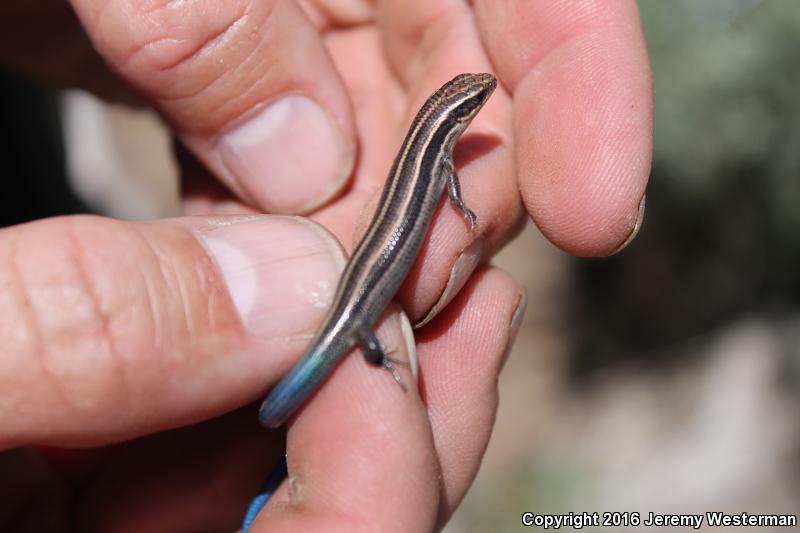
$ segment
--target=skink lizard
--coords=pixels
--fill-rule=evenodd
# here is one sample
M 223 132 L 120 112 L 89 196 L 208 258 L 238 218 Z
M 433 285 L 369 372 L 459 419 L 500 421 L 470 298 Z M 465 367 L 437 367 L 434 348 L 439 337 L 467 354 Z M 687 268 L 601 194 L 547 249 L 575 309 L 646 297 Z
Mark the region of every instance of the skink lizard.
M 464 204 L 452 159 L 452 151 L 457 140 L 496 88 L 496 78 L 490 74 L 460 74 L 437 90 L 424 104 L 413 121 L 391 169 L 375 214 L 366 233 L 355 249 L 339 282 L 333 304 L 302 357 L 266 397 L 259 410 L 259 420 L 265 426 L 274 428 L 283 424 L 292 414 L 325 379 L 341 358 L 357 345 L 361 346 L 367 359 L 392 371 L 399 378 L 373 332 L 374 325 L 401 285 L 418 254 L 434 211 L 446 185 L 452 203 L 462 211 L 472 230 L 476 223 L 476 216 Z

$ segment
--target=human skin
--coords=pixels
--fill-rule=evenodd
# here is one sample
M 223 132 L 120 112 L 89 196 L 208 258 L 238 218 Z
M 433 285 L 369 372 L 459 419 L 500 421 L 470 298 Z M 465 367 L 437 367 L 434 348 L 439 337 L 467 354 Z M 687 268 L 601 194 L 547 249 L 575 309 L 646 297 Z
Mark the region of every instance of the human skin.
M 504 273 L 484 264 L 530 217 L 553 244 L 574 255 L 601 256 L 613 253 L 633 237 L 641 221 L 652 139 L 652 101 L 650 72 L 635 1 L 475 0 L 316 1 L 144 2 L 73 0 L 82 28 L 66 12 L 44 2 L 5 2 L 0 9 L 0 59 L 31 76 L 57 84 L 84 84 L 106 97 L 145 101 L 156 107 L 206 171 L 193 166 L 184 204 L 191 217 L 142 223 L 83 216 L 47 220 L 0 230 L 0 339 L 0 449 L 11 449 L 0 457 L 0 470 L 18 483 L 1 483 L 0 523 L 7 527 L 53 518 L 53 530 L 118 531 L 234 530 L 253 491 L 281 452 L 282 436 L 258 428 L 252 406 L 290 365 L 321 318 L 319 287 L 333 287 L 345 257 L 328 232 L 300 219 L 268 216 L 238 217 L 233 213 L 303 214 L 322 225 L 349 251 L 366 224 L 405 129 L 424 98 L 457 72 L 494 72 L 501 85 L 477 118 L 455 157 L 466 202 L 479 218 L 475 233 L 444 203 L 435 216 L 426 246 L 397 300 L 413 322 L 444 308 L 416 334 L 421 393 L 404 393 L 386 374 L 351 356 L 287 427 L 289 477 L 253 530 L 428 531 L 446 522 L 473 480 L 489 438 L 497 404 L 497 379 L 522 306 L 519 286 Z M 396 310 L 385 318 L 380 333 L 406 356 Z M 90 40 L 110 68 L 106 69 L 88 45 Z M 465 283 L 458 295 L 443 289 Z

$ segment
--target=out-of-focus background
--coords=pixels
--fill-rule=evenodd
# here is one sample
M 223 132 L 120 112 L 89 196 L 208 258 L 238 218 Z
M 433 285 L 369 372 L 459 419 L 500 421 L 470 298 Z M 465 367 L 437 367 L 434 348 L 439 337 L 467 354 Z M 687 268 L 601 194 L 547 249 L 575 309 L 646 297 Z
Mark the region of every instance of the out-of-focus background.
M 800 127 L 800 2 L 789 0 L 639 0 L 655 76 L 656 106 L 655 154 L 643 229 L 631 246 L 611 259 L 572 259 L 553 247 L 532 226 L 496 260 L 527 287 L 530 307 L 501 381 L 501 403 L 494 436 L 475 485 L 445 531 L 449 533 L 520 530 L 520 513 L 614 512 L 699 513 L 714 511 L 787 514 L 800 512 Z M 7 174 L 0 200 L 0 225 L 63 213 L 93 211 L 125 218 L 150 218 L 178 214 L 177 172 L 167 134 L 154 114 L 106 104 L 80 92 L 53 93 L 0 70 L 0 145 Z M 19 197 L 42 200 L 19 203 Z

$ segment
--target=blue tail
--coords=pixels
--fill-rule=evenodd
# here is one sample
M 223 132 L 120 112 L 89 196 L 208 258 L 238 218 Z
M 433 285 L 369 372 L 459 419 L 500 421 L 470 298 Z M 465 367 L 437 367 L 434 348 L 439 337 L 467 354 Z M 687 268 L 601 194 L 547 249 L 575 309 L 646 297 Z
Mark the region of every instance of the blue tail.
M 335 364 L 345 352 L 338 354 L 326 353 L 322 346 L 317 346 L 305 354 L 290 370 L 270 392 L 260 407 L 258 416 L 261 424 L 270 428 L 276 428 L 284 424 L 297 408 L 301 406 L 325 379 Z

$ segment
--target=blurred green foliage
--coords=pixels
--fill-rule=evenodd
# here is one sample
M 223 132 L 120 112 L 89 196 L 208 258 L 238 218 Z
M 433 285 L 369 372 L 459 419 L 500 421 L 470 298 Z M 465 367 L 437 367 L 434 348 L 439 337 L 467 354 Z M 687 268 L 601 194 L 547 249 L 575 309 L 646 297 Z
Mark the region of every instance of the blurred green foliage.
M 655 89 L 655 135 L 654 158 L 643 229 L 635 242 L 621 254 L 609 259 L 576 261 L 575 267 L 578 283 L 573 299 L 574 323 L 581 327 L 573 368 L 580 374 L 619 359 L 646 361 L 673 353 L 671 347 L 746 315 L 777 317 L 796 312 L 800 297 L 800 71 L 797 58 L 800 51 L 800 2 L 789 0 L 643 0 L 639 2 L 654 71 Z

